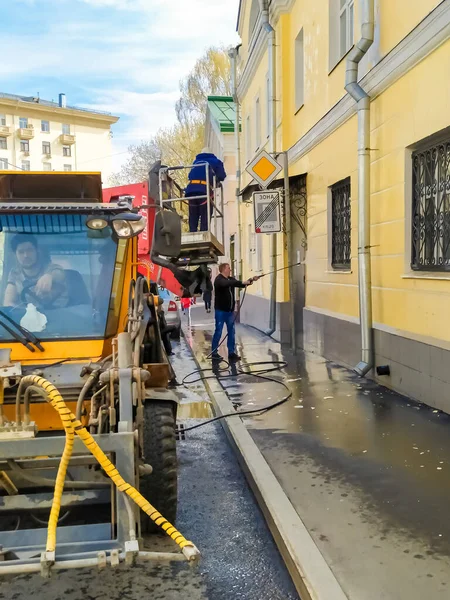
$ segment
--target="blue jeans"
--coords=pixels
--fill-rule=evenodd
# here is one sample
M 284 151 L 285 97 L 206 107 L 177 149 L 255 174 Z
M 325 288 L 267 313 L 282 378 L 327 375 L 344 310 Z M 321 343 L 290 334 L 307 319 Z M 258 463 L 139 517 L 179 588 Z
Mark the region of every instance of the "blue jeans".
M 205 199 L 197 198 L 190 199 L 189 194 L 187 194 L 186 197 L 189 203 L 189 228 L 190 232 L 204 231 L 208 231 L 208 207 L 207 203 Z M 206 190 L 202 193 L 206 195 Z M 200 195 L 199 193 L 194 195 Z
M 213 352 L 217 352 L 224 325 L 226 324 L 228 336 L 227 341 L 227 346 L 229 354 L 234 353 L 235 351 L 235 319 L 234 312 L 228 312 L 215 309 L 215 330 L 212 342 L 212 348 Z

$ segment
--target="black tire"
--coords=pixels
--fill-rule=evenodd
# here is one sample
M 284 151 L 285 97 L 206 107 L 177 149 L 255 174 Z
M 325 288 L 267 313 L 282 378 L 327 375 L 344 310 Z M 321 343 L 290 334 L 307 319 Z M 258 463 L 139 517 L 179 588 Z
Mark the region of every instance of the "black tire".
M 152 466 L 153 472 L 149 475 L 140 476 L 140 490 L 144 497 L 171 523 L 175 523 L 177 511 L 177 463 L 176 440 L 176 412 L 171 403 L 166 401 L 161 402 L 149 400 L 144 406 L 143 444 L 144 456 L 144 462 Z M 141 512 L 141 527 L 143 533 L 154 533 L 162 531 L 146 514 Z
M 173 331 L 172 331 L 170 335 L 172 339 L 177 340 L 179 340 L 181 336 L 181 328 L 178 328 Z

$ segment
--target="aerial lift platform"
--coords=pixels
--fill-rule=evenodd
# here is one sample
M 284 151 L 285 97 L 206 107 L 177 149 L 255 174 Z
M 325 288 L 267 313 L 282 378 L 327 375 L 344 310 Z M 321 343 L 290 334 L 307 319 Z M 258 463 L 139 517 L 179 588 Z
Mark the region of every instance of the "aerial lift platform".
M 168 233 L 165 239 L 165 245 L 152 249 L 152 259 L 157 265 L 161 256 L 170 258 L 170 262 L 177 267 L 184 267 L 213 264 L 218 262 L 220 257 L 224 256 L 224 211 L 223 189 L 221 185 L 217 183 L 215 175 L 210 173 L 212 167 L 207 163 L 198 163 L 194 166 L 205 166 L 206 175 L 206 194 L 187 199 L 181 186 L 177 181 L 189 172 L 194 165 L 167 167 L 157 163 L 150 172 L 150 195 L 154 198 L 158 197 L 159 212 L 157 216 L 155 227 L 161 227 L 162 233 L 172 229 L 171 224 L 175 222 L 173 214 L 181 216 L 183 212 L 183 205 L 188 205 L 189 200 L 200 200 L 207 205 L 208 222 L 210 226 L 208 231 L 189 232 L 182 230 L 180 250 L 177 256 L 172 250 L 173 241 Z

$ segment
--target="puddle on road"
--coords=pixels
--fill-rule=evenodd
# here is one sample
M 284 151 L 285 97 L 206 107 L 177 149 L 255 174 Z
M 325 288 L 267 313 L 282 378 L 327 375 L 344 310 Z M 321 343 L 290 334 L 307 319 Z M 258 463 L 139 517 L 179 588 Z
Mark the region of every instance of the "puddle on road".
M 178 409 L 177 416 L 178 419 L 184 419 L 191 418 L 196 419 L 209 418 L 213 416 L 212 407 L 211 402 L 192 402 L 190 403 L 182 403 L 178 405 Z
M 179 419 L 194 418 L 209 418 L 213 416 L 211 403 L 207 395 L 206 391 L 199 386 L 194 386 L 195 389 L 192 389 L 187 386 L 181 386 L 176 389 L 176 393 L 179 399 L 178 410 L 177 415 Z

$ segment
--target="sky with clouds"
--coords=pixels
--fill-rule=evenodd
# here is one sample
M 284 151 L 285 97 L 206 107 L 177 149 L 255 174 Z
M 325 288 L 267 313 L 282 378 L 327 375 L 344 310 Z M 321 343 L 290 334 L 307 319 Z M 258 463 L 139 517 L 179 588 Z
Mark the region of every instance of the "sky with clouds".
M 0 28 L 0 92 L 34 96 L 39 92 L 41 98 L 56 100 L 60 92 L 66 92 L 68 104 L 109 111 L 121 118 L 114 128 L 114 166 L 118 166 L 127 156 L 123 153 L 129 145 L 151 137 L 159 127 L 169 126 L 175 122 L 174 106 L 178 96 L 178 84 L 180 79 L 189 72 L 198 57 L 211 45 L 237 44 L 236 23 L 239 0 L 0 0 L 1 13 Z

